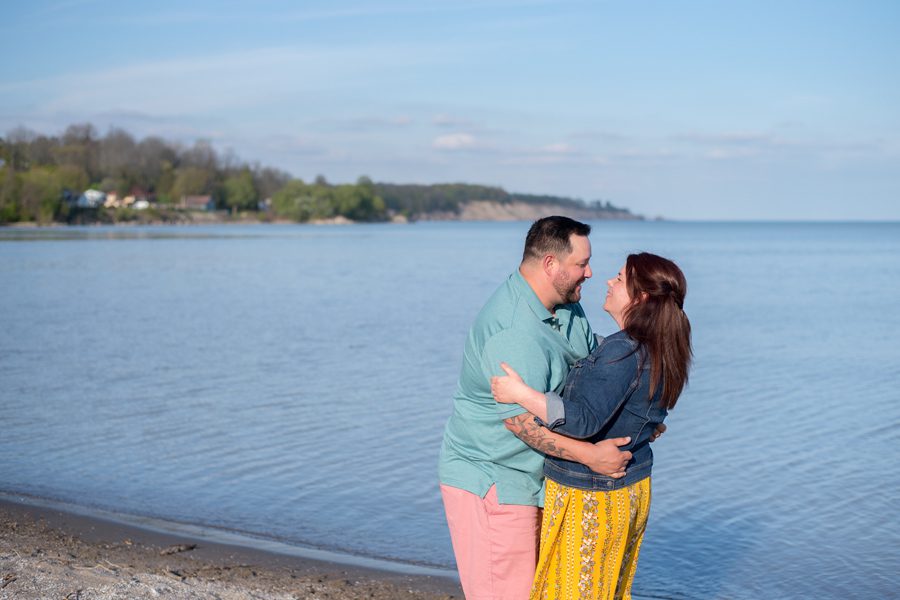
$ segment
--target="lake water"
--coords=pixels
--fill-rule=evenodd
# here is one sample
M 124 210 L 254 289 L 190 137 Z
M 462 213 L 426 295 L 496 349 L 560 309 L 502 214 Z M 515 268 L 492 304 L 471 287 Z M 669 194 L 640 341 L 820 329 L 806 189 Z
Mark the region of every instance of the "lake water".
M 87 507 L 201 525 L 299 545 L 440 567 L 454 564 L 435 477 L 437 456 L 469 325 L 483 302 L 518 264 L 527 223 L 426 223 L 340 227 L 287 226 L 0 229 L 0 489 Z M 668 420 L 670 430 L 656 444 L 653 506 L 634 591 L 644 599 L 895 598 L 900 551 L 898 443 L 900 439 L 900 317 L 895 296 L 900 290 L 900 224 L 822 224 L 597 222 L 592 235 L 594 279 L 585 286 L 585 308 L 597 332 L 611 334 L 615 325 L 601 310 L 605 279 L 617 271 L 629 251 L 647 250 L 671 257 L 683 267 L 690 285 L 685 308 L 693 323 L 696 360 L 689 387 Z

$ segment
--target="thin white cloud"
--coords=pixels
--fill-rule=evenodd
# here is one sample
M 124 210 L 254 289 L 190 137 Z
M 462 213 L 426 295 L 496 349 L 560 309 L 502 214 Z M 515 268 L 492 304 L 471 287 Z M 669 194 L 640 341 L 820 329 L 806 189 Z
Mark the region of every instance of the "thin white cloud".
M 680 154 L 668 148 L 661 148 L 651 147 L 649 148 L 630 148 L 603 154 L 603 157 L 612 162 L 645 162 L 658 163 L 664 161 L 671 161 L 680 157 Z
M 475 10 L 482 12 L 491 9 L 499 9 L 506 8 L 520 10 L 529 6 L 558 6 L 566 3 L 573 4 L 571 0 L 564 2 L 560 0 L 479 0 L 463 1 L 458 0 L 446 2 L 431 1 L 427 2 L 389 3 L 371 3 L 349 8 L 325 10 L 302 10 L 280 16 L 279 19 L 298 21 L 367 17 L 382 16 L 393 16 L 435 14 L 451 12 L 459 13 Z M 573 3 L 578 4 L 579 0 Z
M 500 153 L 500 163 L 508 165 L 534 165 L 538 166 L 553 165 L 576 165 L 593 164 L 593 160 L 588 154 L 566 142 L 556 142 L 537 147 L 526 147 L 510 148 Z
M 775 136 L 771 134 L 758 132 L 718 132 L 716 133 L 695 133 L 677 134 L 669 137 L 672 141 L 689 143 L 701 145 L 732 145 L 755 146 L 772 146 L 779 145 L 783 143 Z
M 758 149 L 748 148 L 725 148 L 717 147 L 703 153 L 702 157 L 712 161 L 723 160 L 729 160 L 749 158 L 759 156 L 760 152 Z
M 630 136 L 624 134 L 624 133 L 612 131 L 588 130 L 584 130 L 573 133 L 570 137 L 576 139 L 593 140 L 608 143 L 621 143 L 629 140 Z
M 438 114 L 433 117 L 432 122 L 435 126 L 443 128 L 472 128 L 473 124 L 470 120 L 452 115 L 441 113 L 443 114 Z
M 313 140 L 304 136 L 294 135 L 279 135 L 266 136 L 252 143 L 257 146 L 267 151 L 267 153 L 274 153 L 294 156 L 298 155 L 305 156 L 322 156 L 327 155 L 327 149 L 320 144 Z
M 534 154 L 530 155 L 510 156 L 499 159 L 499 163 L 504 165 L 543 166 L 583 163 L 586 161 L 583 158 L 575 159 L 563 156 L 550 154 Z
M 433 141 L 432 145 L 435 149 L 444 150 L 457 150 L 470 149 L 476 147 L 476 138 L 470 134 L 466 133 L 454 133 L 436 137 Z
M 302 107 L 307 103 L 324 104 L 335 98 L 351 98 L 368 89 L 384 75 L 371 65 L 383 65 L 392 72 L 399 69 L 411 69 L 441 60 L 447 49 L 439 46 L 427 49 L 401 44 L 371 44 L 354 46 L 269 47 L 145 62 L 92 71 L 72 72 L 45 78 L 0 83 L 0 95 L 19 98 L 31 106 L 36 114 L 59 112 L 133 111 L 156 114 L 193 113 L 203 114 L 211 110 L 270 106 L 274 103 Z
M 325 71 L 318 63 L 319 55 L 290 48 L 269 48 L 210 56 L 163 60 L 88 72 L 71 73 L 49 78 L 0 84 L 0 92 L 26 92 L 45 98 L 37 104 L 41 112 L 66 111 L 113 110 L 151 113 L 190 112 L 204 108 L 240 105 L 247 99 L 259 96 L 259 90 L 277 88 L 286 68 L 291 66 L 301 72 L 314 74 Z
M 200 24 L 238 22 L 260 26 L 273 23 L 300 23 L 322 21 L 344 21 L 388 17 L 402 18 L 455 13 L 504 9 L 519 10 L 530 7 L 555 6 L 563 4 L 562 0 L 472 0 L 474 1 L 428 2 L 363 3 L 335 8 L 313 8 L 303 7 L 286 10 L 262 10 L 248 4 L 248 10 L 230 10 L 212 11 L 191 7 L 167 8 L 150 4 L 141 12 L 108 11 L 95 19 L 94 25 L 113 26 L 146 25 Z M 76 9 L 83 5 L 99 3 L 99 0 L 68 0 L 37 10 L 29 15 L 30 20 L 51 14 L 68 17 L 74 24 L 79 15 Z M 584 0 L 575 0 L 567 3 L 579 4 Z
M 788 137 L 774 133 L 760 132 L 715 132 L 711 133 L 689 133 L 669 136 L 669 141 L 688 145 L 680 151 L 686 155 L 712 161 L 767 159 L 784 160 L 787 156 L 808 162 L 826 158 L 878 157 L 886 155 L 889 151 L 883 140 L 865 140 L 835 141 L 831 139 Z
M 311 125 L 318 129 L 330 131 L 349 132 L 366 132 L 402 129 L 406 128 L 413 124 L 414 120 L 411 116 L 399 115 L 397 116 L 384 117 L 378 116 L 364 116 L 341 119 L 323 119 L 315 121 Z
M 569 144 L 560 142 L 547 145 L 542 150 L 547 153 L 551 154 L 560 155 L 564 155 L 573 154 L 576 150 Z

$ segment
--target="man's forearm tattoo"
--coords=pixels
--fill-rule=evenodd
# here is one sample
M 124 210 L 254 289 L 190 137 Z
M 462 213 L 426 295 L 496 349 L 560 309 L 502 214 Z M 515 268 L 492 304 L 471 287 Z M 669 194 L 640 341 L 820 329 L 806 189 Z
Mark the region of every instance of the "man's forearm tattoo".
M 535 422 L 533 414 L 525 413 L 505 420 L 507 427 L 514 435 L 533 448 L 549 455 L 568 460 L 575 460 L 574 455 L 557 445 L 556 440 L 557 436 Z

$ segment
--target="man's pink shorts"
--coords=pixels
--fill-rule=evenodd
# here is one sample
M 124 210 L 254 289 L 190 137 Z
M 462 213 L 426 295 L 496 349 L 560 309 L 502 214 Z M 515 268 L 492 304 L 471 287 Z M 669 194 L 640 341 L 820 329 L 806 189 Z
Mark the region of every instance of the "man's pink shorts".
M 466 600 L 526 600 L 530 592 L 537 563 L 540 520 L 540 508 L 533 506 L 499 504 L 495 486 L 491 487 L 483 499 L 470 492 L 441 484 L 441 491 L 459 573 Z

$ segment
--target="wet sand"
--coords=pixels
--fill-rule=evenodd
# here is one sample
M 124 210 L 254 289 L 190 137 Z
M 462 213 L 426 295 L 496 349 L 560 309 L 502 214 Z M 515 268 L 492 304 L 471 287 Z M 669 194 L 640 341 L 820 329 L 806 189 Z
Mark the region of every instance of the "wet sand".
M 151 598 L 236 600 L 240 599 L 417 600 L 437 600 L 462 599 L 461 588 L 452 577 L 414 575 L 267 552 L 255 549 L 212 542 L 205 539 L 159 532 L 101 518 L 0 499 L 0 599 L 42 600 L 47 599 L 81 600 Z

